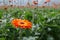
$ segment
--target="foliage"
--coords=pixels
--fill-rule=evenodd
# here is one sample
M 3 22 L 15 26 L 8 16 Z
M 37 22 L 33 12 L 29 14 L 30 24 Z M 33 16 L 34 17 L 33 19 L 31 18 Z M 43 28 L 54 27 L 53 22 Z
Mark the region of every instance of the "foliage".
M 8 8 L 7 10 L 1 9 L 0 10 L 0 20 L 1 18 L 2 22 L 0 22 L 0 39 L 3 40 L 19 40 L 19 28 L 17 28 L 17 29 L 12 26 L 11 21 L 13 18 L 27 19 L 27 20 L 31 21 L 33 25 L 32 24 L 32 29 L 28 30 L 29 29 L 23 29 L 22 31 L 22 35 L 21 33 L 22 37 L 28 37 L 32 36 L 33 37 L 37 36 L 38 38 L 35 39 L 38 40 L 58 40 L 56 39 L 60 40 L 60 9 L 48 8 L 33 8 L 35 9 L 28 8 Z

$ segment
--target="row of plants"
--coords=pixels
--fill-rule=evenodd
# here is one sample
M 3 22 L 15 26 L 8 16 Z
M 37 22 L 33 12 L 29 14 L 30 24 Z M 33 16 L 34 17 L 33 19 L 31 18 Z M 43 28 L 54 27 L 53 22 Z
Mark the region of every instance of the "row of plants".
M 27 39 L 24 40 L 28 40 L 29 37 L 38 37 L 34 39 L 37 40 L 58 40 L 56 39 L 60 40 L 60 9 L 48 8 L 32 8 L 34 9 L 28 8 L 10 8 L 6 9 L 7 8 L 3 9 L 0 9 L 0 40 L 23 40 L 25 36 Z M 31 38 L 31 40 L 32 40 L 32 39 Z

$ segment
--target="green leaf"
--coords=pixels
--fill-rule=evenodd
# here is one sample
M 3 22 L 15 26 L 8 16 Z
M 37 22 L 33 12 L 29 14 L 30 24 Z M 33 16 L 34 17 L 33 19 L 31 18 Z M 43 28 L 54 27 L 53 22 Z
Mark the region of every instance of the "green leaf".
M 0 38 L 0 40 L 5 40 L 5 38 Z

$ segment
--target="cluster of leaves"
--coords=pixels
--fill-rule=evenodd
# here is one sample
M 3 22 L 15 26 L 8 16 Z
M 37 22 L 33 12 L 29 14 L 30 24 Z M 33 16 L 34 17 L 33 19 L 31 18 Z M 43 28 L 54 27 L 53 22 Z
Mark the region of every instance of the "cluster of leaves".
M 58 40 L 56 39 L 60 40 L 60 9 L 46 8 L 33 8 L 35 9 L 27 8 L 21 8 L 23 9 L 19 8 L 8 8 L 7 10 L 1 9 L 0 12 L 0 20 L 1 18 L 2 22 L 0 22 L 0 27 L 1 25 L 0 30 L 0 39 L 3 40 L 19 40 L 19 29 L 15 29 L 11 24 L 11 20 L 14 18 L 26 19 L 32 22 L 32 29 L 28 30 L 29 29 L 23 29 L 22 33 L 22 37 L 26 37 L 33 36 L 33 37 L 37 36 L 39 37 L 35 40 Z M 6 22 L 5 23 L 5 21 L 6 21 Z

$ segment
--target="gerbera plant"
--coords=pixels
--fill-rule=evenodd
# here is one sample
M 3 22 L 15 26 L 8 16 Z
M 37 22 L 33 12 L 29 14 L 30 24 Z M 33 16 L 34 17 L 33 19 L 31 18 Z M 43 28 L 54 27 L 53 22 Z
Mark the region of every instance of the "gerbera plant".
M 22 40 L 22 36 L 21 38 L 22 33 L 22 29 L 31 29 L 32 27 L 32 23 L 30 21 L 23 19 L 25 20 L 19 19 L 13 19 L 11 23 L 12 23 L 12 24 L 15 28 L 19 28 L 21 30 L 19 32 L 20 36 L 20 40 Z

